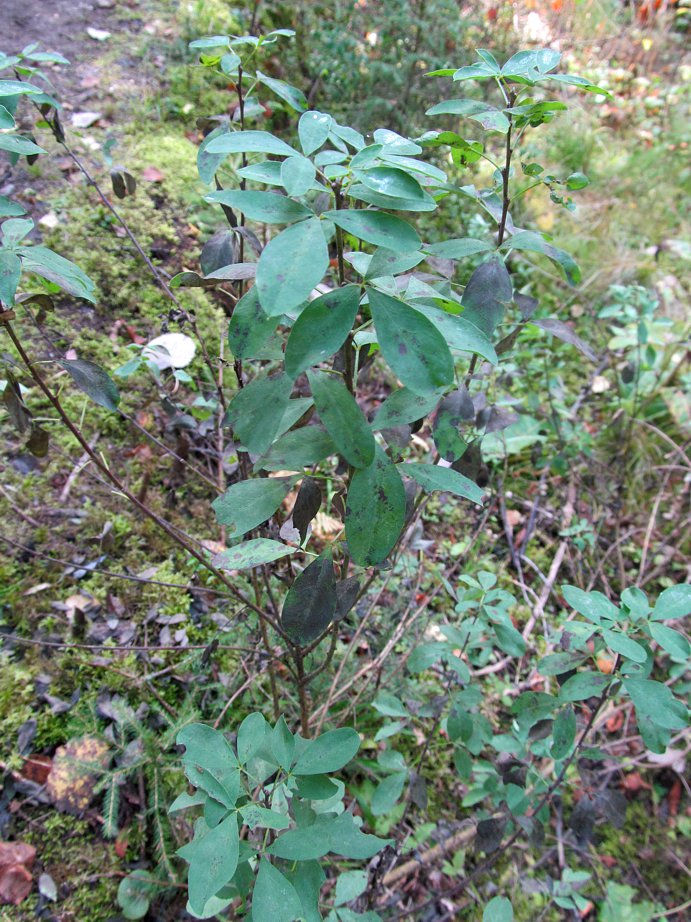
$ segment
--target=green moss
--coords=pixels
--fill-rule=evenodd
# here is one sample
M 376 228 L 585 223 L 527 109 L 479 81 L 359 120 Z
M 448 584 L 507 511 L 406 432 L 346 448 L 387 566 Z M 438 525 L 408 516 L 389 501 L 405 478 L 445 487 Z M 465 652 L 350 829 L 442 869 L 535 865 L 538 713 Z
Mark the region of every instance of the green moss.
M 43 809 L 34 822 L 23 829 L 21 839 L 37 848 L 37 870 L 50 874 L 58 889 L 60 919 L 78 919 L 82 922 L 105 922 L 114 916 L 118 877 L 109 875 L 110 870 L 119 870 L 119 862 L 114 854 L 112 846 L 94 836 L 94 830 L 87 821 L 54 812 L 46 816 Z M 32 922 L 35 918 L 37 894 L 33 893 L 27 900 L 13 910 L 12 919 L 16 922 Z

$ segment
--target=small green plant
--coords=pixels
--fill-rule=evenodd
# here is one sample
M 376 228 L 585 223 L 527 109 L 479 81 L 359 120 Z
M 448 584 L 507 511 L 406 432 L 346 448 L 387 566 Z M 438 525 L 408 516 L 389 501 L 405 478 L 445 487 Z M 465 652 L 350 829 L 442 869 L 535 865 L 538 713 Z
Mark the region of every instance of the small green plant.
M 235 744 L 220 730 L 192 722 L 177 735 L 185 773 L 196 792 L 180 794 L 170 812 L 196 807 L 200 813 L 178 853 L 188 867 L 188 912 L 198 919 L 249 908 L 254 922 L 319 918 L 326 854 L 361 862 L 392 844 L 389 870 L 352 868 L 337 877 L 330 920 L 375 919 L 382 889 L 401 858 L 411 812 L 424 800 L 424 766 L 442 731 L 455 766 L 461 806 L 473 815 L 469 840 L 488 856 L 453 885 L 452 896 L 485 872 L 522 836 L 540 842 L 551 803 L 577 757 L 600 758 L 588 738 L 606 701 L 632 708 L 644 743 L 653 753 L 663 752 L 688 725 L 688 709 L 670 687 L 688 662 L 689 642 L 666 622 L 688 614 L 689 586 L 667 588 L 652 607 L 640 588 L 624 590 L 619 607 L 602 594 L 567 585 L 563 598 L 579 615 L 543 638 L 548 652 L 538 662 L 530 626 L 519 627 L 515 598 L 486 570 L 444 584 L 456 608 L 439 633 L 407 650 L 407 676 L 433 675 L 435 696 L 411 706 L 391 689 L 380 690 L 372 706 L 384 719 L 367 807 L 374 818 L 385 817 L 394 835 L 389 841 L 365 833 L 351 811 L 343 781 L 330 779 L 357 755 L 361 736 L 348 726 L 320 733 L 324 721 L 346 722 L 345 702 L 353 683 L 344 679 L 354 646 L 339 650 L 339 631 L 382 570 L 398 568 L 408 531 L 420 518 L 432 492 L 454 496 L 481 508 L 487 496 L 476 475 L 497 434 L 524 421 L 504 405 L 492 372 L 525 329 L 564 340 L 592 360 L 593 352 L 560 318 L 539 316 L 538 299 L 518 284 L 527 260 L 547 258 L 572 286 L 581 279 L 577 264 L 545 234 L 517 226 L 518 202 L 535 187 L 547 185 L 552 202 L 573 212 L 572 193 L 588 184 L 580 172 L 560 177 L 521 157 L 524 138 L 568 108 L 546 91 L 568 87 L 604 94 L 587 79 L 556 71 L 561 56 L 551 48 L 520 52 L 501 65 L 490 51 L 479 50 L 476 64 L 432 72 L 459 85 L 480 81 L 484 97 L 444 99 L 426 113 L 446 124 L 412 139 L 380 127 L 369 136 L 310 106 L 302 91 L 260 69 L 290 30 L 279 29 L 262 36 L 214 35 L 191 43 L 202 67 L 236 94 L 226 116 L 200 116 L 199 177 L 208 189 L 203 199 L 226 223 L 203 245 L 199 272 L 185 269 L 169 281 L 158 271 L 104 192 L 81 165 L 113 220 L 118 220 L 171 304 L 169 321 L 186 325 L 198 340 L 205 368 L 200 383 L 174 370 L 165 413 L 192 418 L 178 388 L 199 389 L 192 406 L 212 434 L 218 473 L 212 505 L 225 546 L 214 554 L 130 487 L 89 441 L 66 407 L 51 370 L 32 360 L 15 309 L 51 308 L 54 290 L 93 300 L 95 287 L 78 268 L 45 248 L 24 242 L 34 226 L 5 199 L 0 254 L 0 329 L 13 347 L 2 400 L 10 418 L 37 454 L 48 452 L 47 435 L 29 406 L 34 395 L 19 382 L 24 373 L 77 442 L 98 475 L 187 554 L 255 625 L 267 668 L 252 681 L 269 681 L 274 724 L 255 711 L 239 725 Z M 26 51 L 0 63 L 18 78 L 0 82 L 7 128 L 0 136 L 11 156 L 33 156 L 11 115 L 21 96 L 35 102 L 45 127 L 72 155 L 59 122 L 57 103 L 31 82 L 37 73 Z M 187 288 L 210 289 L 221 299 L 229 314 L 226 352 L 211 353 L 183 299 Z M 54 361 L 96 405 L 118 413 L 121 395 L 108 372 L 88 360 L 61 358 Z M 127 918 L 143 917 L 162 875 L 138 872 L 121 883 L 119 901 Z M 458 198 L 474 203 L 480 217 L 458 236 L 437 238 L 430 216 Z M 535 666 L 542 690 L 523 684 L 489 695 L 479 678 L 509 665 L 516 680 L 526 664 Z M 565 874 L 552 893 L 559 906 L 580 910 L 579 877 Z M 267 97 L 298 125 L 286 138 L 266 129 Z M 310 527 L 327 502 L 338 529 L 331 543 L 315 540 Z M 119 371 L 123 381 L 147 367 L 160 384 L 170 379 L 141 352 Z M 109 179 L 118 198 L 135 193 L 135 180 L 124 167 L 112 167 Z M 496 895 L 484 909 L 488 922 L 513 916 L 509 899 Z M 385 741 L 414 737 L 413 728 L 424 739 L 414 761 Z M 484 187 L 459 183 L 460 172 L 475 164 Z M 409 639 L 388 624 L 390 653 Z M 321 683 L 339 657 L 330 692 L 320 701 Z M 21 290 L 27 276 L 47 280 L 41 292 Z M 370 910 L 362 916 L 345 906 L 362 895 Z M 375 381 L 386 397 L 367 414 Z M 483 141 L 467 137 L 467 122 L 484 129 Z M 151 783 L 160 808 L 158 774 Z M 428 442 L 414 437 L 424 426 Z
M 328 777 L 348 764 L 360 748 L 359 734 L 348 728 L 329 731 L 308 741 L 290 731 L 283 717 L 271 727 L 260 712 L 249 714 L 238 728 L 236 747 L 232 747 L 222 733 L 200 723 L 187 726 L 176 739 L 185 749 L 183 764 L 188 780 L 197 789 L 193 795 L 182 793 L 170 807 L 171 814 L 189 808 L 201 808 L 201 816 L 196 820 L 194 839 L 178 852 L 188 863 L 189 911 L 195 918 L 211 918 L 239 898 L 244 902 L 252 894 L 252 918 L 256 920 L 288 919 L 319 917 L 320 889 L 326 878 L 318 860 L 330 853 L 349 859 L 368 859 L 392 841 L 365 834 L 353 814 L 344 807 L 344 783 Z M 366 885 L 367 875 L 357 874 L 340 878 L 335 900 L 347 884 L 348 900 L 356 898 Z M 361 885 L 353 888 L 356 876 Z

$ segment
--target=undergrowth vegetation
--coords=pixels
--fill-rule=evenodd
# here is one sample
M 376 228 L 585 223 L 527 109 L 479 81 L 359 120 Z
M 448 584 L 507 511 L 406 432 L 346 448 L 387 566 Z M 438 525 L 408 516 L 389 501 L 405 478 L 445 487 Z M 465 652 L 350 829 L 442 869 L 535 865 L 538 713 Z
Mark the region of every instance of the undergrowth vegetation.
M 0 839 L 0 917 L 86 920 L 212 918 L 263 922 L 385 920 L 682 919 L 688 907 L 688 785 L 689 446 L 687 142 L 684 133 L 690 69 L 677 59 L 686 16 L 637 20 L 617 37 L 625 12 L 592 3 L 534 13 L 518 5 L 460 8 L 450 0 L 300 5 L 150 4 L 135 39 L 133 9 L 115 13 L 130 39 L 105 33 L 100 61 L 128 91 L 127 103 L 104 99 L 101 112 L 78 112 L 66 56 L 31 45 L 0 54 L 0 147 L 8 162 L 0 189 L 0 504 L 3 510 L 0 569 Z M 586 18 L 599 36 L 588 45 L 577 30 Z

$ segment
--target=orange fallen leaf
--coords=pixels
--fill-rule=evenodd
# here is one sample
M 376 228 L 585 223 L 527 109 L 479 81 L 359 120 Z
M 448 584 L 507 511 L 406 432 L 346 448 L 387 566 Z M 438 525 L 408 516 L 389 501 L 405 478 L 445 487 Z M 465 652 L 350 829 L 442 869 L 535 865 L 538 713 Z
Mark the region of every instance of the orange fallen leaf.
M 599 670 L 603 673 L 608 675 L 612 673 L 614 668 L 614 661 L 611 659 L 603 655 L 599 655 L 597 659 L 597 665 Z

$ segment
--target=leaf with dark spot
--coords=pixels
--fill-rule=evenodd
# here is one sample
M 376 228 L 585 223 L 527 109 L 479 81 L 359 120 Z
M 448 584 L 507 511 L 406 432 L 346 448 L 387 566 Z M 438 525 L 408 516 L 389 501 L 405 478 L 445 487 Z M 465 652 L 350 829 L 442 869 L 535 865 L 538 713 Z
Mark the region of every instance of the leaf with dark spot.
M 117 387 L 110 377 L 98 364 L 85 360 L 77 359 L 75 360 L 62 360 L 58 363 L 69 373 L 77 387 L 90 397 L 97 404 L 111 411 L 115 411 L 120 401 L 120 395 Z
M 335 620 L 341 620 L 346 616 L 356 603 L 360 589 L 360 581 L 355 577 L 349 577 L 346 579 L 338 582 L 336 586 L 337 598 L 337 611 L 335 616 Z
M 301 543 L 305 541 L 309 524 L 318 512 L 321 504 L 322 497 L 319 485 L 313 478 L 305 477 L 302 482 L 292 512 L 292 519 L 294 527 L 299 530 Z
M 224 229 L 220 229 L 214 233 L 204 245 L 200 255 L 200 263 L 203 275 L 207 276 L 221 268 L 236 263 L 238 256 L 238 251 L 236 238 L 234 232 Z
M 476 849 L 488 853 L 495 851 L 501 844 L 503 836 L 507 823 L 507 817 L 493 817 L 478 822 L 477 827 L 475 843 Z
M 2 394 L 2 401 L 9 416 L 16 429 L 21 433 L 25 433 L 31 422 L 31 415 L 27 409 L 23 401 L 19 384 L 12 374 L 8 370 L 6 386 Z
M 544 330 L 564 342 L 574 346 L 576 348 L 592 362 L 597 362 L 597 356 L 591 346 L 582 339 L 572 330 L 570 326 L 555 318 L 544 318 L 530 321 L 531 324 Z
M 298 576 L 288 591 L 284 604 L 281 617 L 281 625 L 292 642 L 303 646 L 312 641 L 328 628 L 336 613 L 338 599 L 331 550 L 327 549 Z
M 354 474 L 348 491 L 345 524 L 347 541 L 353 561 L 360 566 L 371 566 L 381 563 L 394 547 L 404 525 L 406 505 L 405 491 L 399 472 L 380 446 L 376 444 L 374 461 L 368 467 L 359 469 Z
M 463 385 L 456 390 L 444 397 L 436 413 L 433 426 L 433 437 L 439 454 L 447 461 L 455 461 L 462 455 L 466 448 L 467 444 L 460 435 L 459 429 L 462 424 L 474 419 L 475 412 L 472 400 L 466 388 Z
M 34 423 L 26 448 L 36 457 L 41 458 L 46 456 L 48 452 L 49 442 L 49 433 L 38 425 Z
M 462 297 L 462 304 L 464 308 L 463 318 L 472 322 L 490 337 L 503 318 L 506 304 L 512 301 L 513 291 L 510 276 L 502 260 L 494 258 L 480 265 L 471 275 Z

